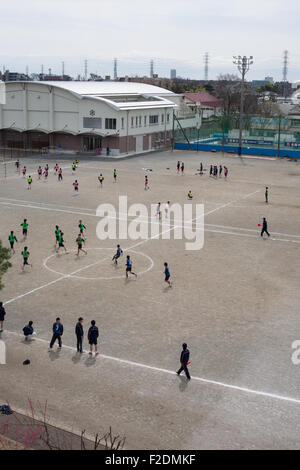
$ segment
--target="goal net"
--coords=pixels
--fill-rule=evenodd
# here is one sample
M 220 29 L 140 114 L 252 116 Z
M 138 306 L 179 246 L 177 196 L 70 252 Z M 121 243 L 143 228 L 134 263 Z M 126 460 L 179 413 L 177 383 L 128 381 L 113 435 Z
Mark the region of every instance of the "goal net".
M 8 161 L 0 161 L 0 179 L 5 179 L 10 177 L 17 176 L 21 171 L 20 165 L 19 163 L 19 168 L 17 168 L 17 160 L 12 160 Z

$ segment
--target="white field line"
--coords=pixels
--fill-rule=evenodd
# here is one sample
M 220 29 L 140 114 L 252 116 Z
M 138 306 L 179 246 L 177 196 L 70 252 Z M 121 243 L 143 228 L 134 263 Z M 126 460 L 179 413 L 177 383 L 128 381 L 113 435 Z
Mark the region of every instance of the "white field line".
M 16 170 L 15 172 L 16 174 L 17 175 L 4 177 L 5 176 L 0 176 L 0 179 L 6 180 L 11 179 L 21 179 L 27 182 L 27 175 L 36 176 L 36 168 L 31 171 L 27 169 L 26 177 L 23 177 L 22 173 L 21 175 L 21 168 L 19 174 Z M 60 168 L 63 170 L 67 169 L 71 169 L 71 165 L 67 165 L 69 166 L 61 166 Z M 58 177 L 54 174 L 54 170 L 52 173 L 50 170 L 48 178 L 50 179 L 52 175 L 56 177 L 56 178 Z M 13 162 L 14 164 L 15 162 L 15 161 Z M 12 162 L 8 162 L 11 163 L 13 163 Z
M 11 303 L 24 297 L 53 284 L 60 281 L 71 277 L 71 276 L 91 267 L 93 267 L 106 260 L 107 258 L 104 259 L 92 264 L 81 268 L 69 274 L 64 275 L 55 280 L 45 284 L 28 292 L 18 296 L 5 302 L 4 305 L 10 304 Z M 144 244 L 161 236 L 162 234 L 171 232 L 177 228 L 177 226 L 172 226 L 174 227 L 169 228 L 165 231 L 157 234 L 149 238 L 136 243 L 130 247 L 124 249 L 123 252 L 134 249 Z M 207 215 L 228 206 L 237 201 L 232 201 L 223 205 L 210 211 L 203 216 L 202 219 Z M 247 198 L 261 190 L 258 190 L 254 192 L 247 195 L 242 198 L 243 199 Z M 197 218 L 192 220 L 198 220 Z
M 192 381 L 195 381 L 211 385 L 241 392 L 255 395 L 282 401 L 290 402 L 291 403 L 300 404 L 300 399 L 289 397 L 267 392 L 255 390 L 247 387 L 239 386 L 218 381 L 195 376 L 192 376 Z M 170 370 L 149 365 L 115 357 L 102 354 L 100 354 L 99 358 L 116 362 L 134 367 L 137 367 L 150 370 L 156 372 L 172 375 L 176 375 L 175 371 Z M 43 343 L 49 344 L 50 341 L 40 338 L 35 338 L 32 342 L 37 341 Z M 62 349 L 67 349 L 76 353 L 77 349 L 73 347 L 64 345 Z M 23 337 L 23 335 L 5 330 L 5 333 L 9 334 L 14 336 Z M 84 353 L 88 354 L 88 351 L 84 349 Z
M 51 207 L 51 204 L 21 200 L 8 198 L 0 197 L 0 205 L 12 205 L 31 208 L 34 209 L 62 212 L 73 214 L 83 215 L 89 217 L 98 217 L 94 209 L 72 206 L 60 205 L 55 207 Z M 260 231 L 258 230 L 247 228 L 204 223 L 205 230 L 206 231 L 210 231 L 205 228 L 208 227 L 213 227 L 225 229 L 243 231 L 247 232 L 260 233 Z M 178 225 L 179 219 L 173 219 L 174 223 L 169 225 L 173 228 L 175 223 L 177 227 L 183 228 L 190 225 L 196 228 L 203 228 L 203 223 L 196 223 L 192 221 L 186 221 L 184 225 Z M 300 235 L 290 234 L 272 231 L 272 234 L 282 236 L 293 238 L 300 238 Z M 141 223 L 148 223 L 153 220 L 157 222 L 157 217 L 146 217 L 140 216 Z M 127 219 L 111 215 L 106 218 L 120 220 L 122 221 Z M 117 214 L 126 216 L 130 219 L 136 216 L 130 216 L 125 213 L 120 212 Z M 8 201 L 20 202 L 24 204 L 12 204 Z M 168 219 L 163 218 L 160 223 L 165 223 Z M 77 209 L 74 211 L 70 211 L 60 208 L 73 209 Z M 85 210 L 90 211 L 93 213 L 85 212 L 78 212 Z M 213 203 L 206 201 L 207 204 L 216 204 L 218 203 Z M 219 203 L 217 204 L 221 206 L 223 204 Z M 164 208 L 162 208 L 162 213 L 164 212 Z M 228 232 L 219 232 L 223 234 Z
M 204 225 L 205 232 L 212 233 L 221 234 L 251 238 L 256 238 L 260 235 L 260 231 L 256 230 L 237 227 L 231 227 L 204 223 L 194 223 L 194 221 L 198 219 L 194 219 L 186 222 L 184 225 L 178 224 L 167 224 L 170 228 L 153 237 L 151 237 L 144 241 L 148 241 L 178 228 L 184 229 L 194 227 L 194 229 L 202 229 Z M 59 212 L 79 215 L 83 215 L 95 217 L 100 217 L 95 214 L 88 214 L 83 212 L 66 210 L 57 208 L 44 207 L 22 204 L 17 204 L 0 201 L 0 205 L 3 205 L 23 207 L 40 210 Z M 214 227 L 227 228 L 232 230 L 236 230 L 256 233 L 258 235 L 243 234 L 236 232 L 221 230 L 214 230 L 206 228 L 207 226 Z M 270 237 L 270 240 L 282 242 L 286 242 L 299 244 L 300 240 L 286 239 Z M 272 235 L 278 235 L 292 238 L 293 237 L 300 239 L 300 235 L 294 235 L 276 232 L 272 232 Z M 123 221 L 128 219 L 114 216 L 106 216 L 106 218 L 110 219 Z M 140 222 L 149 224 L 149 220 L 153 220 L 163 225 L 163 223 L 152 217 Z M 224 205 L 206 213 L 205 216 L 230 204 L 230 203 Z

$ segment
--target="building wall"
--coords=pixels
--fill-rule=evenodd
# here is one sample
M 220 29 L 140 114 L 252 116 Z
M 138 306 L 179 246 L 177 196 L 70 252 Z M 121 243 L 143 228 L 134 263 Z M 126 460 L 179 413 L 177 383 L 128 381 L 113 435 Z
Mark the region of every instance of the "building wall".
M 166 132 L 171 133 L 173 126 L 173 107 L 167 105 L 159 109 L 151 108 L 131 110 L 127 111 L 114 109 L 101 100 L 78 96 L 68 91 L 57 87 L 36 82 L 29 82 L 25 83 L 10 83 L 6 85 L 6 103 L 0 106 L 0 133 L 4 145 L 11 146 L 14 141 L 16 145 L 26 148 L 59 147 L 64 150 L 83 151 L 84 135 L 102 133 L 102 148 L 115 149 L 123 153 L 136 151 L 137 143 L 139 149 L 146 150 L 160 146 L 166 142 Z M 101 119 L 101 125 L 98 129 L 84 128 L 84 118 L 90 118 Z M 116 129 L 110 130 L 105 128 L 105 118 L 116 119 Z M 157 123 L 150 123 L 150 116 L 158 116 Z M 11 128 L 11 131 L 5 130 Z

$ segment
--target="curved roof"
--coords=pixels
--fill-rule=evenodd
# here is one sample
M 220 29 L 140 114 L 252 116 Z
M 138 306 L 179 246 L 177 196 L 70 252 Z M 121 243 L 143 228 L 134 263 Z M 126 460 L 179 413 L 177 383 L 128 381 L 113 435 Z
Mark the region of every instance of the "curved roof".
M 117 95 L 119 94 L 124 95 L 137 95 L 137 94 L 153 96 L 162 95 L 175 95 L 172 91 L 155 86 L 147 84 L 135 82 L 99 81 L 101 82 L 93 81 L 42 81 L 38 84 L 45 84 L 50 86 L 54 86 L 65 89 L 83 96 L 94 96 Z

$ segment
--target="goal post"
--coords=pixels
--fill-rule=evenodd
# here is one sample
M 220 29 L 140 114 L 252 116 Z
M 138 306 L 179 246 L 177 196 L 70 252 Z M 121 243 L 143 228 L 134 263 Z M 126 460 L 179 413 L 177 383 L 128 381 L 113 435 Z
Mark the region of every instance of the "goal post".
M 20 167 L 21 166 L 17 167 L 17 160 L 11 160 L 7 161 L 0 161 L 0 179 L 6 179 L 9 177 L 15 176 L 17 174 L 15 173 L 20 174 Z

